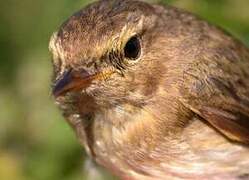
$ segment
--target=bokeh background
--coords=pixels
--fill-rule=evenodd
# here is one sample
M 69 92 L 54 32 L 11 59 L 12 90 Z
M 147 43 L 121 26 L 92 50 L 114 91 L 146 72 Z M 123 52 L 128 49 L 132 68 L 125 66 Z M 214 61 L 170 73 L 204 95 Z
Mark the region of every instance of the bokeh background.
M 48 44 L 50 36 L 66 18 L 76 11 L 91 1 L 85 0 L 8 0 L 0 2 L 0 180 L 78 180 L 86 179 L 87 173 L 83 167 L 85 156 L 84 151 L 77 142 L 72 131 L 63 119 L 53 103 L 50 93 L 51 61 L 51 57 L 48 51 Z M 171 4 L 186 9 L 195 13 L 215 24 L 221 26 L 248 45 L 249 45 L 249 0 L 165 0 L 162 2 Z

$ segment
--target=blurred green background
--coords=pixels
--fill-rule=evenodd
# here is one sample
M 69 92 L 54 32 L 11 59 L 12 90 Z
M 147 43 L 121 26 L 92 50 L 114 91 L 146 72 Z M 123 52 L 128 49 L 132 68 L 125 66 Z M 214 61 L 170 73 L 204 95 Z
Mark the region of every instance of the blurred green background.
M 86 174 L 83 169 L 83 164 L 85 155 L 83 150 L 77 142 L 73 132 L 63 119 L 53 103 L 50 93 L 51 59 L 48 49 L 48 44 L 50 36 L 66 18 L 74 12 L 90 2 L 85 0 L 8 0 L 0 3 L 0 95 L 0 179 L 5 180 L 69 180 L 86 179 Z M 249 45 L 249 0 L 165 0 L 164 2 L 189 10 L 212 22 L 221 26 L 241 40 L 245 43 Z

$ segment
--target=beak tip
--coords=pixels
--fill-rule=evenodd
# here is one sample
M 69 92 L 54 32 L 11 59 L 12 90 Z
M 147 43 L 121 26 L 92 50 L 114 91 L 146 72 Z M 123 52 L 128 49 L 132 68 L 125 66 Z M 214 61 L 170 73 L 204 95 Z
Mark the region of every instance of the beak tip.
M 54 98 L 58 98 L 56 97 L 60 96 L 60 94 L 54 87 L 52 90 L 52 95 Z
M 81 73 L 73 71 L 70 68 L 70 70 L 66 72 L 56 81 L 54 86 L 52 89 L 52 95 L 56 98 L 60 97 L 58 96 L 62 96 L 65 94 L 70 91 L 76 91 L 87 86 L 91 81 L 91 76 L 86 72 L 88 71 L 83 71 L 83 74 L 81 71 Z
M 63 94 L 66 90 L 67 85 L 69 84 L 72 78 L 71 75 L 71 71 L 66 72 L 64 75 L 63 74 L 61 78 L 56 81 L 54 87 L 52 89 L 52 94 L 56 99 L 59 96 L 63 95 Z

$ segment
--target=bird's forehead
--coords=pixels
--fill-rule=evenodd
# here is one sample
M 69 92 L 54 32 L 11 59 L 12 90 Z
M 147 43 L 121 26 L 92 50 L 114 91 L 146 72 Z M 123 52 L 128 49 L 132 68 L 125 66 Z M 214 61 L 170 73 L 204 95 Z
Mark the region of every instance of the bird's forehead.
M 53 52 L 57 51 L 57 54 L 63 57 L 63 59 L 70 61 L 77 61 L 80 59 L 96 58 L 100 58 L 106 51 L 110 50 L 115 43 L 120 43 L 116 46 L 121 46 L 122 40 L 125 41 L 133 34 L 140 29 L 142 29 L 143 21 L 148 13 L 152 7 L 144 3 L 138 2 L 134 4 L 134 0 L 132 4 L 127 0 L 121 1 L 115 0 L 117 1 L 103 1 L 95 3 L 80 11 L 76 13 L 72 16 L 63 24 L 58 32 L 52 39 L 51 43 L 53 48 Z

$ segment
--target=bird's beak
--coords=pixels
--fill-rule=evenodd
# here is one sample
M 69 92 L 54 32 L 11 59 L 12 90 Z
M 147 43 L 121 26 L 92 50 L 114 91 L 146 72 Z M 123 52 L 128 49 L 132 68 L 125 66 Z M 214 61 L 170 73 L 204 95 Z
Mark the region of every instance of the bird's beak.
M 89 74 L 86 70 L 82 69 L 81 71 L 75 71 L 71 69 L 67 71 L 56 81 L 55 86 L 54 85 L 52 92 L 55 98 L 56 97 L 61 96 L 67 93 L 67 92 L 78 91 L 88 87 L 89 86 L 90 86 L 92 81 L 96 79 L 105 79 L 114 73 L 110 71 L 103 72 L 99 72 L 94 74 Z
M 76 91 L 85 88 L 90 85 L 91 81 L 95 78 L 96 75 L 90 75 L 86 70 L 76 71 L 75 71 L 71 69 L 67 71 L 56 81 L 55 86 L 54 85 L 52 92 L 55 98 L 56 97 L 60 96 L 70 91 Z

